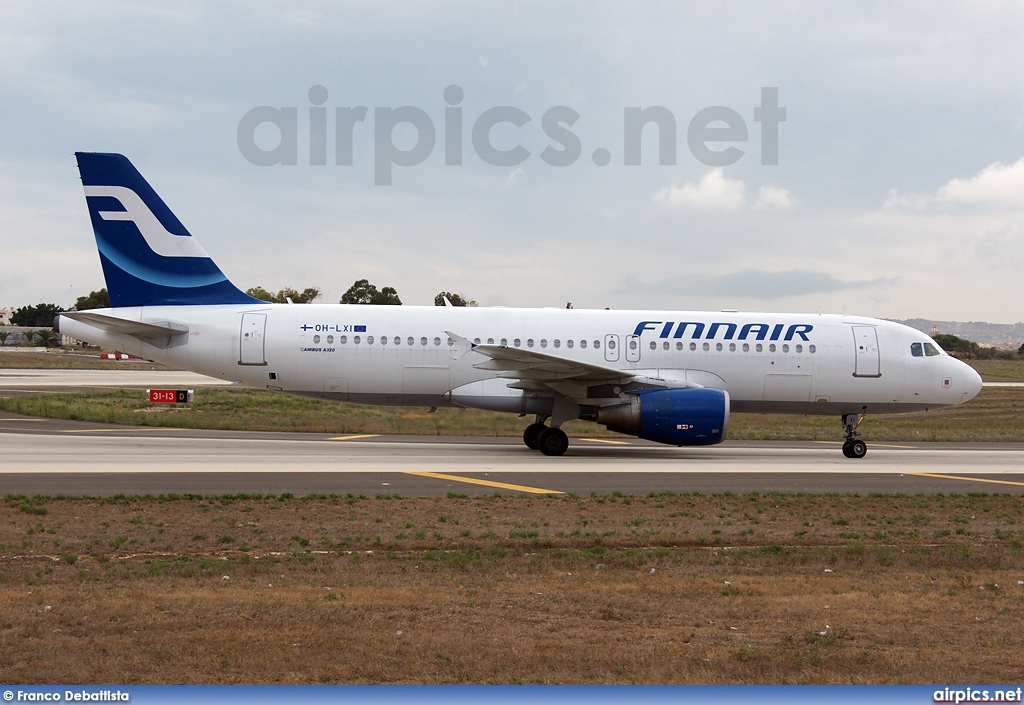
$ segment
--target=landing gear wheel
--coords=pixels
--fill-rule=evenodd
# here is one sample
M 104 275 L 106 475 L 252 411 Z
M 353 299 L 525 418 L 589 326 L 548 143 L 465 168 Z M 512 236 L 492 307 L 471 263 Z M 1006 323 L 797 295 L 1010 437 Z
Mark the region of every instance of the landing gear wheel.
M 856 438 L 861 434 L 857 429 L 865 414 L 843 414 L 842 421 L 844 426 L 846 439 L 842 447 L 842 451 L 845 457 L 853 459 L 859 459 L 865 457 L 867 450 L 867 446 L 865 442 Z
M 546 427 L 537 435 L 537 445 L 539 450 L 544 454 L 548 456 L 560 456 L 564 454 L 568 448 L 568 439 L 565 433 L 559 429 Z
M 524 430 L 523 439 L 526 446 L 532 450 L 538 450 L 538 437 L 541 432 L 547 428 L 543 423 L 535 423 L 530 425 Z

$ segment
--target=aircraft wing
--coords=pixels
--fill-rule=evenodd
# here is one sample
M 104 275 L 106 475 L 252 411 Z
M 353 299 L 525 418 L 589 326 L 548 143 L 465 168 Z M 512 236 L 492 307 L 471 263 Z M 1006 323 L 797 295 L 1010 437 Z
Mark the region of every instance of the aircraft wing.
M 495 372 L 497 377 L 510 380 L 508 387 L 526 390 L 542 390 L 546 388 L 572 398 L 587 398 L 587 388 L 603 385 L 614 385 L 621 388 L 637 389 L 652 387 L 699 387 L 703 385 L 682 380 L 667 380 L 648 376 L 606 366 L 589 363 L 532 350 L 498 345 L 487 345 L 475 344 L 460 335 L 445 331 L 455 342 L 456 351 L 460 356 L 468 352 L 473 352 L 488 358 L 473 365 L 473 368 Z

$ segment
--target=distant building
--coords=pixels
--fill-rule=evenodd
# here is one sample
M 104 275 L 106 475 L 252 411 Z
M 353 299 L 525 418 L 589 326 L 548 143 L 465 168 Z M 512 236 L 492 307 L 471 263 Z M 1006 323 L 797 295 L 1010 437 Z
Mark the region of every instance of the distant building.
M 937 323 L 934 323 L 929 333 L 929 337 L 933 337 L 939 334 L 940 332 L 937 326 Z
M 0 326 L 6 326 L 11 324 L 10 320 L 11 310 L 8 308 L 2 308 L 0 311 Z

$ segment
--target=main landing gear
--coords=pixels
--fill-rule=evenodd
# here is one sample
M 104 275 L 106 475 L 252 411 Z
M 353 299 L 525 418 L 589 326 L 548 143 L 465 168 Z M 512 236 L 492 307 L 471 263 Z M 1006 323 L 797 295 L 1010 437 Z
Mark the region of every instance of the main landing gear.
M 524 442 L 529 449 L 539 450 L 544 454 L 550 456 L 562 456 L 568 448 L 568 439 L 566 435 L 561 429 L 548 427 L 544 423 L 545 417 L 538 416 L 537 421 L 526 428 L 523 435 Z
M 845 457 L 853 459 L 859 459 L 864 457 L 867 452 L 867 447 L 866 443 L 857 437 L 861 434 L 856 430 L 860 423 L 864 419 L 864 414 L 844 414 L 842 419 L 845 430 L 846 439 L 842 447 L 842 451 Z

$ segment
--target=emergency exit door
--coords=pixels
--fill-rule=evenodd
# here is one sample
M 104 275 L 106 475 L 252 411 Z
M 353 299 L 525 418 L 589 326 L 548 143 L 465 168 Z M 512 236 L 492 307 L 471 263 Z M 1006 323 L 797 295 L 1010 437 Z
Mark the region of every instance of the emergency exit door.
M 252 313 L 243 313 L 241 323 L 239 365 L 266 365 L 265 352 L 265 340 L 266 314 Z

